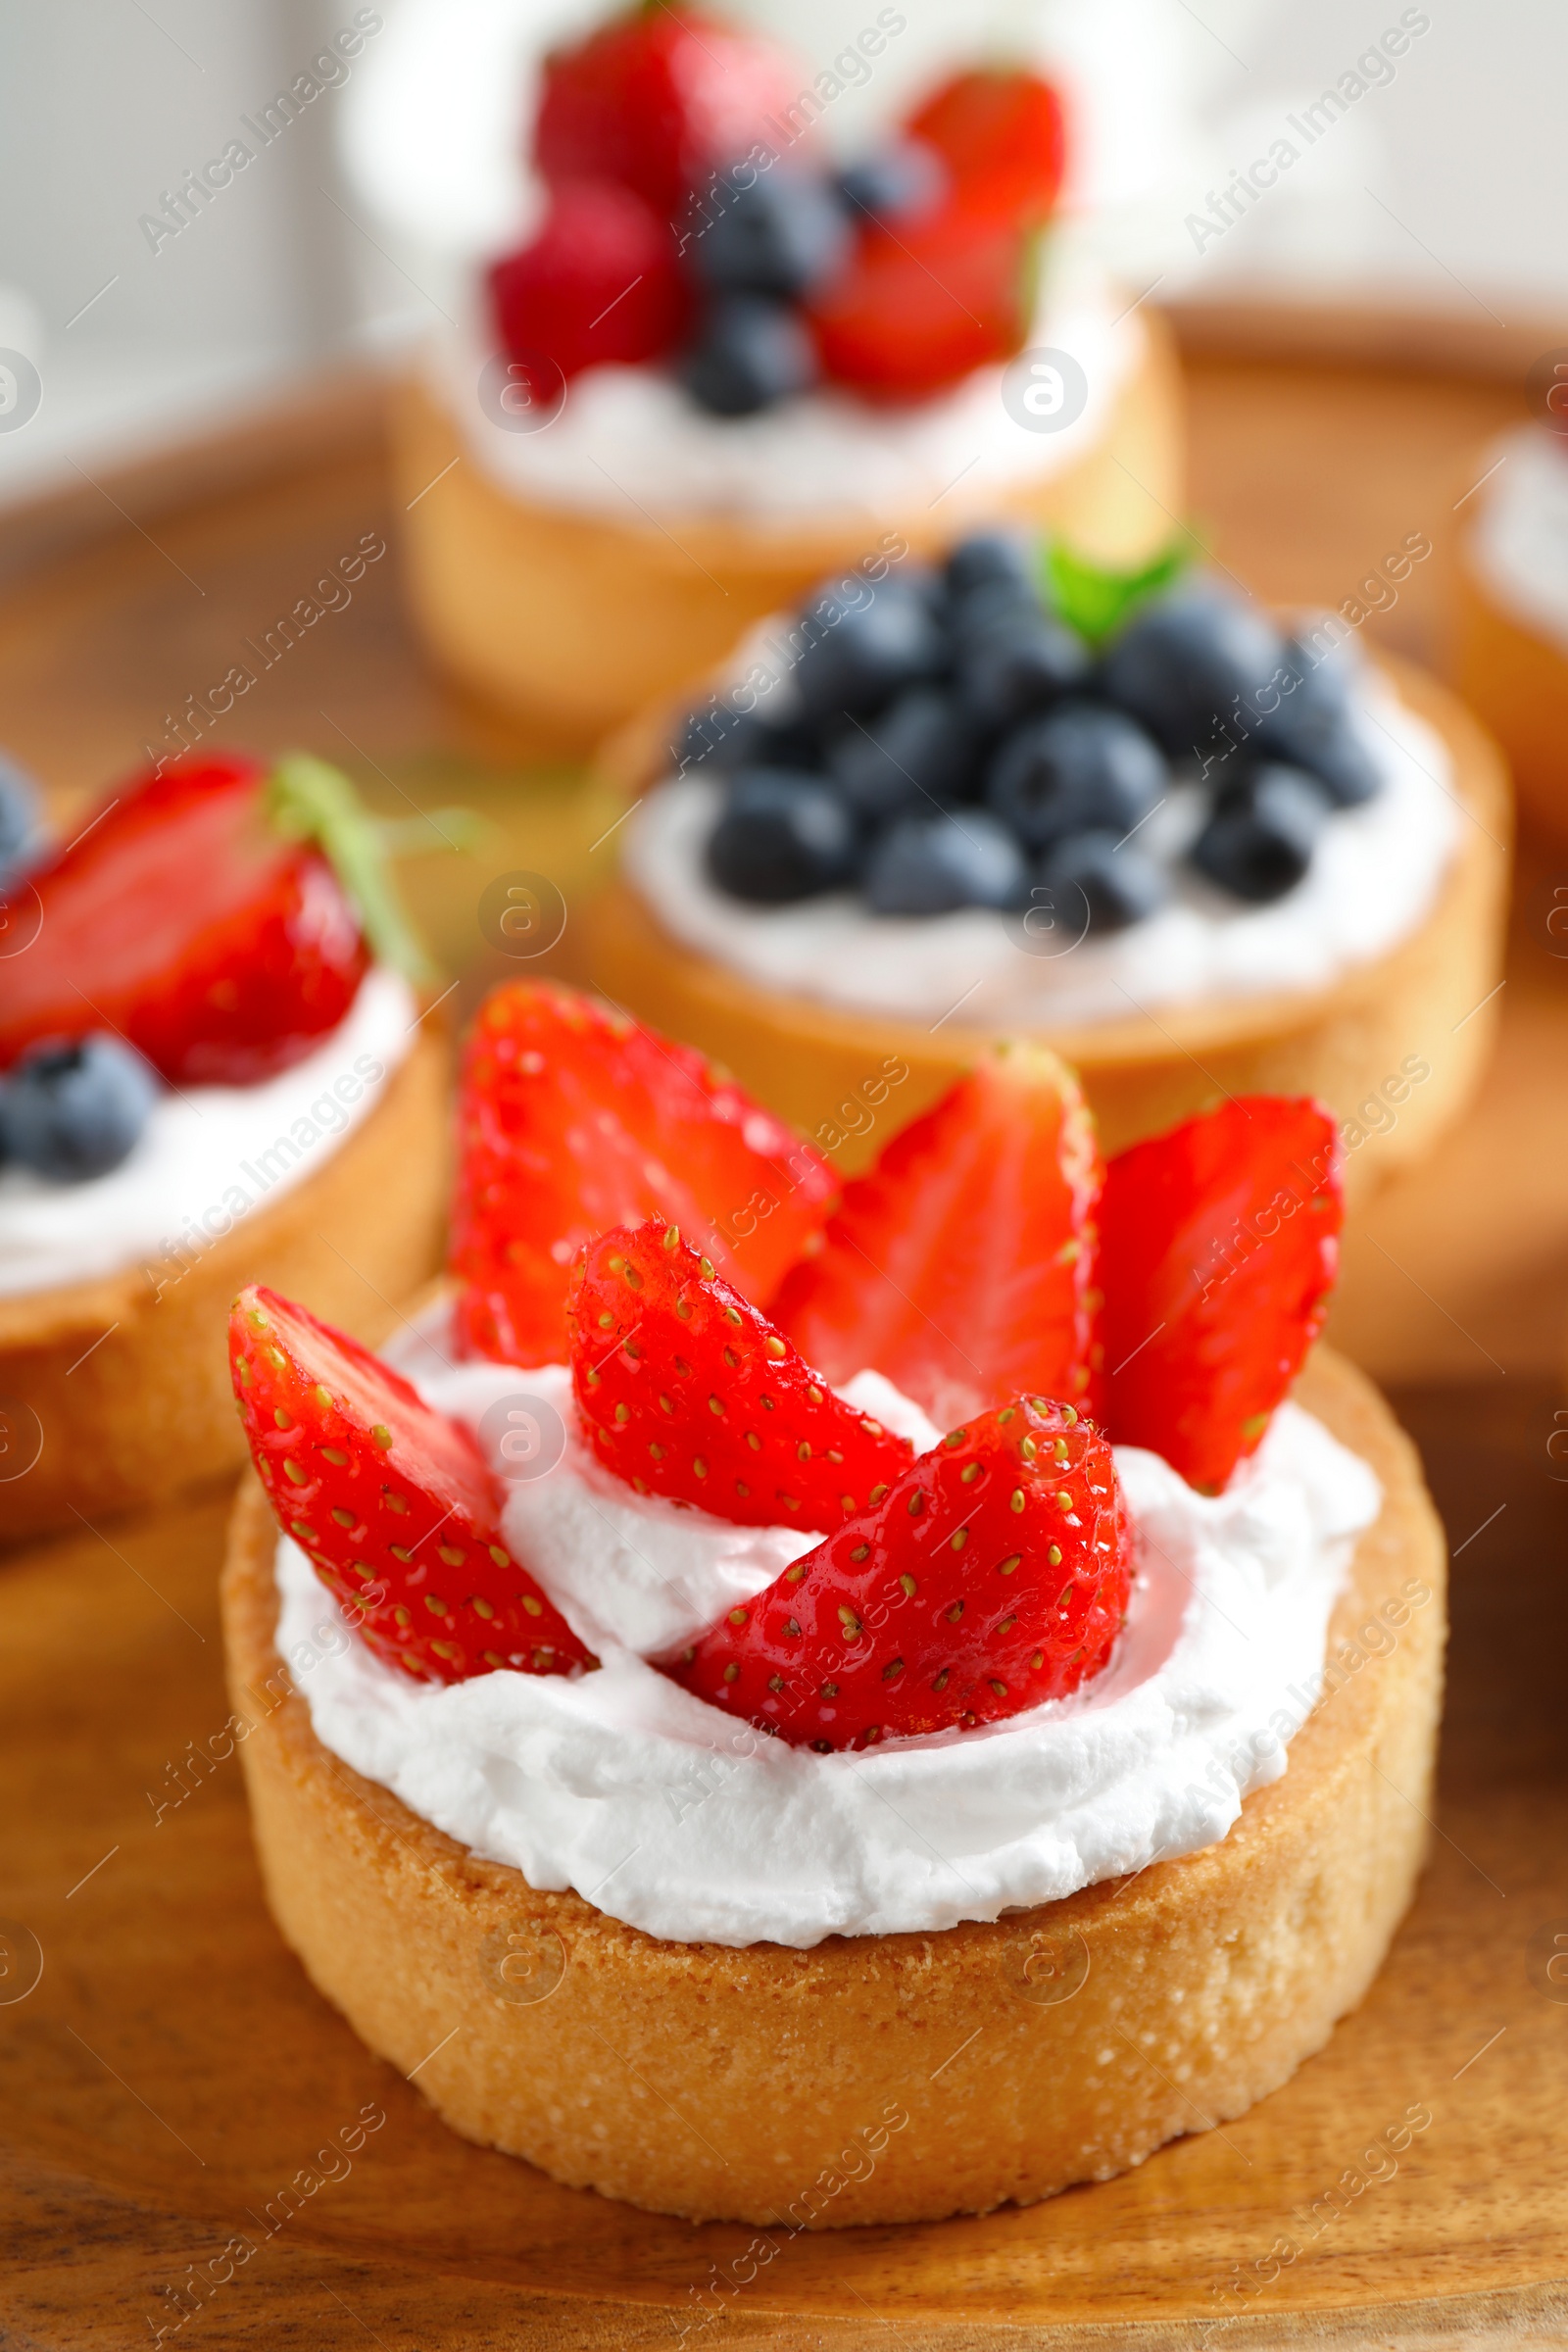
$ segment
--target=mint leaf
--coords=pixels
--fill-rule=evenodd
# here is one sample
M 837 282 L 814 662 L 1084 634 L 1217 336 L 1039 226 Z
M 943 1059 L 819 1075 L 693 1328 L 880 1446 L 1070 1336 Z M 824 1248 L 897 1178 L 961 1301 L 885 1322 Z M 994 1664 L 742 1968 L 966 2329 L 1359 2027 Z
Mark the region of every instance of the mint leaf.
M 332 864 L 376 958 L 401 971 L 412 983 L 424 984 L 436 977 L 435 969 L 407 919 L 392 879 L 381 829 L 342 771 L 310 755 L 294 754 L 279 761 L 266 787 L 266 812 L 274 829 L 286 838 L 313 841 Z
M 1192 560 L 1184 543 L 1173 539 L 1150 564 L 1128 570 L 1099 565 L 1054 537 L 1045 543 L 1042 567 L 1047 601 L 1059 617 L 1096 647 L 1114 633 L 1137 606 L 1174 582 Z

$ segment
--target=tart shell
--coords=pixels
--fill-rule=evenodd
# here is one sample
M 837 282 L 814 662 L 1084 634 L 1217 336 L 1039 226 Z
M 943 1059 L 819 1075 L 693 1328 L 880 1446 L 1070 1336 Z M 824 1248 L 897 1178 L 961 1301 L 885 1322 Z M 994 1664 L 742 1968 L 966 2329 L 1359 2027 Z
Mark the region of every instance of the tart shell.
M 1321 989 L 1205 1000 L 1118 1020 L 1036 1032 L 1077 1070 L 1108 1152 L 1167 1128 L 1218 1098 L 1259 1092 L 1317 1096 L 1348 1123 L 1367 1104 L 1364 1139 L 1347 1156 L 1350 1188 L 1421 1159 L 1470 1100 L 1493 1043 L 1503 945 L 1511 824 L 1508 778 L 1496 746 L 1452 695 L 1406 663 L 1381 661 L 1402 700 L 1444 736 L 1465 815 L 1449 871 L 1427 917 L 1395 948 Z M 887 1115 L 900 1127 L 942 1096 L 993 1034 L 962 1026 L 961 1015 L 933 1026 L 894 1021 L 765 989 L 673 940 L 629 886 L 617 884 L 587 909 L 589 971 L 594 984 L 645 1021 L 709 1053 L 779 1114 L 825 1146 L 848 1174 L 870 1161 L 887 1138 L 873 1105 L 890 1101 L 884 1072 L 903 1066 Z M 623 730 L 600 754 L 605 780 L 630 803 L 659 780 L 671 722 L 668 707 Z
M 1043 1907 L 922 1935 L 829 1938 L 810 1950 L 662 1941 L 619 1923 L 573 1892 L 536 1892 L 514 1868 L 480 1860 L 327 1753 L 276 1651 L 275 1526 L 259 1485 L 247 1479 L 236 1508 L 221 1593 L 229 1674 L 263 1876 L 274 1918 L 319 1990 L 466 2137 L 529 2159 L 561 2181 L 692 2219 L 739 2219 L 776 2230 L 924 2220 L 1025 2202 L 1134 2167 L 1171 2137 L 1234 2118 L 1288 2079 L 1365 1994 L 1411 1897 L 1427 1842 L 1446 1629 L 1444 1541 L 1413 1449 L 1364 1377 L 1320 1348 L 1299 1381 L 1298 1397 L 1379 1474 L 1383 1513 L 1361 1539 L 1330 1630 L 1330 1692 L 1291 1740 L 1287 1774 L 1250 1796 L 1221 1843 Z
M 448 1043 L 439 1025 L 423 1026 L 371 1110 L 317 1168 L 271 1205 L 261 1205 L 198 1258 L 166 1258 L 86 1283 L 0 1298 L 0 1425 L 16 1454 L 36 1453 L 29 1468 L 0 1480 L 0 1544 L 78 1525 L 79 1519 L 161 1503 L 186 1488 L 237 1467 L 247 1456 L 229 1381 L 226 1315 L 235 1291 L 248 1282 L 267 1283 L 373 1346 L 392 1329 L 396 1306 L 427 1281 L 439 1264 L 448 1182 Z
M 404 505 L 405 573 L 415 615 L 441 667 L 482 704 L 564 748 L 589 749 L 609 728 L 720 661 L 750 624 L 794 604 L 815 583 L 871 553 L 887 527 L 922 556 L 944 547 L 960 528 L 998 517 L 1050 522 L 1102 562 L 1130 565 L 1158 552 L 1184 505 L 1180 376 L 1169 331 L 1145 314 L 1142 363 L 1129 377 L 1101 438 L 1081 460 L 1050 476 L 964 506 L 961 497 L 878 522 L 861 510 L 808 529 L 777 529 L 698 515 L 623 522 L 503 490 L 470 459 L 457 421 L 418 380 L 405 382 L 394 401 L 391 425 L 395 479 Z
M 1492 728 L 1511 764 L 1522 814 L 1560 841 L 1568 837 L 1568 652 L 1511 615 L 1490 593 L 1463 556 L 1456 569 L 1454 627 L 1455 682 L 1485 723 Z

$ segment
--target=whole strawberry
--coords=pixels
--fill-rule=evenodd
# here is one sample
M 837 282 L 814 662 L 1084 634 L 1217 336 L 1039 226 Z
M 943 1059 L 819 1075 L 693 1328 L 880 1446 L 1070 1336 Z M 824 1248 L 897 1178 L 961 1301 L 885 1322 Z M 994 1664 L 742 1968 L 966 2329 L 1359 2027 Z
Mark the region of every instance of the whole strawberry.
M 870 224 L 859 233 L 850 265 L 808 303 L 808 318 L 824 376 L 873 401 L 896 403 L 931 398 L 980 368 L 1009 360 L 1023 347 L 1034 313 L 1037 270 L 1034 232 L 1001 211 L 971 208 L 958 189 L 927 217 L 892 229 Z
M 537 169 L 551 182 L 582 177 L 614 179 L 636 192 L 666 221 L 676 222 L 712 174 L 748 156 L 760 144 L 778 151 L 791 143 L 792 127 L 782 120 L 802 90 L 802 71 L 775 45 L 690 8 L 661 2 L 614 17 L 578 44 L 555 51 L 546 61 L 532 149 Z
M 1034 1397 L 1005 1405 L 952 1433 L 903 1473 L 879 1505 L 850 1521 L 665 1664 L 665 1671 L 699 1696 L 786 1740 L 824 1751 L 866 1747 L 892 1736 L 973 1728 L 1066 1694 L 1103 1669 L 1125 1615 L 1132 1559 L 1131 1535 L 1109 1446 L 1073 1409 Z
M 958 74 L 931 94 L 906 122 L 907 134 L 936 151 L 946 164 L 965 210 L 973 217 L 992 213 L 1022 225 L 1040 224 L 1054 209 L 1065 169 L 1066 141 L 1061 102 L 1054 86 L 1027 71 L 1003 67 L 972 70 Z
M 531 1674 L 563 1674 L 597 1663 L 501 1538 L 499 1488 L 466 1429 L 424 1403 L 411 1385 L 352 1339 L 262 1286 L 241 1291 L 228 1318 L 231 1376 L 252 1457 L 280 1527 L 301 1545 L 370 1649 L 417 1679 L 450 1683 L 505 1668 Z
M 688 325 L 693 304 L 669 226 L 638 195 L 611 180 L 572 179 L 554 188 L 544 223 L 528 245 L 495 265 L 488 279 L 498 334 L 505 351 L 529 373 L 534 398 L 547 404 L 560 393 L 557 377 L 567 381 L 589 367 L 659 360 L 673 350 Z
M 603 1236 L 590 1249 L 571 1297 L 571 1365 L 580 1420 L 603 1463 L 638 1491 L 697 1505 L 714 1516 L 745 1524 L 827 1530 L 879 1499 L 911 1460 L 911 1446 L 838 1397 L 779 1332 L 667 1224 L 654 1220 Z

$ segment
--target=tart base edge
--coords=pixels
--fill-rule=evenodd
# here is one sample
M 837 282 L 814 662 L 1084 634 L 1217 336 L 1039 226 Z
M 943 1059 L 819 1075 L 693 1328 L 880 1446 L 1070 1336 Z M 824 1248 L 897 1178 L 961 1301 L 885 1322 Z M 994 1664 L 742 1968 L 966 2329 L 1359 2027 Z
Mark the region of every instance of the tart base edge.
M 1037 2200 L 1076 2182 L 1113 2178 L 1204 2120 L 1225 2123 L 1285 2082 L 1366 1993 L 1412 1895 L 1426 1850 L 1446 1637 L 1444 1542 L 1413 1449 L 1367 1380 L 1320 1348 L 1297 1396 L 1379 1473 L 1385 1508 L 1360 1541 L 1329 1636 L 1359 1658 L 1292 1740 L 1289 1772 L 1250 1798 L 1218 1845 L 1037 1909 L 923 1935 L 832 1938 L 811 1950 L 666 1943 L 621 1924 L 573 1893 L 539 1893 L 514 1870 L 478 1859 L 325 1751 L 275 1649 L 274 1529 L 259 1487 L 247 1480 L 233 1521 L 222 1601 L 233 1706 L 251 1727 L 241 1745 L 267 1899 L 316 1984 L 372 2048 L 406 2074 L 464 2136 L 528 2159 L 561 2181 L 687 2218 L 741 2220 L 783 2229 L 928 2220 Z M 1360 1651 L 1356 1630 L 1402 1595 L 1405 1615 L 1383 1655 Z
M 263 1204 L 197 1259 L 162 1259 L 151 1275 L 140 1261 L 101 1281 L 0 1298 L 0 1394 L 25 1404 L 42 1429 L 42 1449 L 26 1474 L 0 1484 L 0 1545 L 79 1525 L 79 1518 L 154 1506 L 247 1460 L 245 1438 L 235 1414 L 225 1340 L 228 1303 L 241 1284 L 256 1279 L 296 1297 L 373 1346 L 391 1332 L 396 1311 L 438 1269 L 447 1197 L 446 1092 L 451 1048 L 437 1023 L 421 1030 L 370 1113 L 324 1162 L 272 1205 Z
M 404 523 L 408 592 L 418 625 L 442 669 L 487 712 L 563 750 L 584 750 L 641 707 L 723 660 L 749 626 L 793 604 L 819 579 L 869 555 L 886 528 L 897 530 L 916 556 L 934 553 L 960 522 L 997 518 L 1054 525 L 1098 561 L 1130 565 L 1157 554 L 1185 504 L 1181 381 L 1170 330 L 1145 317 L 1144 352 L 1094 447 L 1060 471 L 1004 489 L 969 515 L 916 509 L 882 522 L 862 512 L 794 529 L 701 515 L 620 520 L 509 493 L 467 461 L 458 426 L 429 391 L 412 378 L 396 390 L 389 418 L 399 498 L 414 502 Z

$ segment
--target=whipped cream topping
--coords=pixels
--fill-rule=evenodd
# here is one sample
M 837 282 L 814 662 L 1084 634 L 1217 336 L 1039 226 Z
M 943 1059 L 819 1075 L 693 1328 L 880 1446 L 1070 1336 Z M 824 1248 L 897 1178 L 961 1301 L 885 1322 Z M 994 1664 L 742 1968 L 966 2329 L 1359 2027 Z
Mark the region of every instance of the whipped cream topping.
M 708 878 L 705 855 L 723 788 L 700 774 L 667 781 L 645 799 L 626 828 L 624 872 L 666 931 L 683 944 L 762 987 L 866 1012 L 978 1028 L 1049 1028 L 1125 1019 L 1146 1008 L 1326 986 L 1347 969 L 1387 953 L 1418 926 L 1436 900 L 1463 819 L 1443 739 L 1373 674 L 1358 684 L 1358 725 L 1386 780 L 1374 801 L 1330 816 L 1304 879 L 1283 898 L 1260 908 L 1233 900 L 1177 860 L 1202 821 L 1207 796 L 1180 783 L 1138 836 L 1150 855 L 1172 865 L 1173 897 L 1160 912 L 1099 939 L 971 907 L 928 918 L 878 915 L 855 893 L 835 893 L 774 908 L 730 899 Z
M 682 1690 L 647 1662 L 760 1590 L 816 1540 L 792 1530 L 746 1530 L 632 1493 L 595 1465 L 575 1437 L 567 1372 L 443 1364 L 439 1334 L 403 1363 L 429 1400 L 474 1425 L 497 1402 L 524 1398 L 538 1422 L 560 1414 L 566 1446 L 553 1470 L 512 1487 L 503 1532 L 603 1664 L 572 1680 L 501 1671 L 447 1688 L 414 1684 L 358 1642 L 297 1545 L 278 1541 L 278 1641 L 324 1746 L 481 1857 L 514 1866 L 540 1890 L 573 1889 L 612 1917 L 667 1940 L 811 1947 L 827 1936 L 925 1932 L 1060 1898 L 1092 1883 L 1199 1849 L 1226 1835 L 1246 1793 L 1287 1770 L 1287 1743 L 1317 1696 L 1329 1620 L 1356 1537 L 1381 1507 L 1376 1476 L 1305 1412 L 1288 1403 L 1223 1496 L 1202 1498 L 1152 1452 L 1115 1449 L 1140 1546 L 1130 1616 L 1107 1670 L 1084 1690 L 991 1726 L 825 1756 L 762 1736 Z M 873 1374 L 853 1395 L 922 1443 L 931 1426 Z
M 186 1266 L 256 1208 L 284 1195 L 310 1176 L 371 1110 L 387 1079 L 410 1052 L 418 1009 L 404 978 L 379 965 L 367 974 L 343 1022 L 290 1069 L 252 1087 L 207 1086 L 161 1094 L 132 1152 L 117 1169 L 81 1184 L 57 1184 L 17 1166 L 0 1169 L 0 1298 L 110 1276 L 141 1261 L 153 1286 L 177 1281 Z
M 1004 403 L 1002 368 L 976 369 L 950 391 L 916 404 L 876 407 L 831 387 L 798 396 L 753 416 L 725 419 L 700 410 L 669 373 L 654 367 L 605 367 L 575 376 L 555 421 L 532 433 L 507 429 L 480 400 L 480 378 L 494 345 L 474 298 L 467 324 L 429 346 L 426 380 L 459 425 L 468 455 L 498 488 L 523 499 L 589 512 L 646 530 L 648 514 L 738 519 L 755 528 L 791 528 L 859 515 L 867 527 L 925 513 L 940 497 L 953 529 L 995 505 L 999 490 L 1051 475 L 1078 461 L 1102 434 L 1122 384 L 1141 359 L 1146 337 L 1141 320 L 1097 273 L 1067 265 L 1058 251 L 1031 343 L 1068 352 L 1084 369 L 1089 393 L 1081 415 L 1057 432 L 1033 431 L 1018 423 Z
M 1539 424 L 1526 424 L 1504 435 L 1487 451 L 1487 465 L 1495 467 L 1485 487 L 1469 544 L 1471 562 L 1487 590 L 1518 622 L 1568 651 L 1568 440 Z

